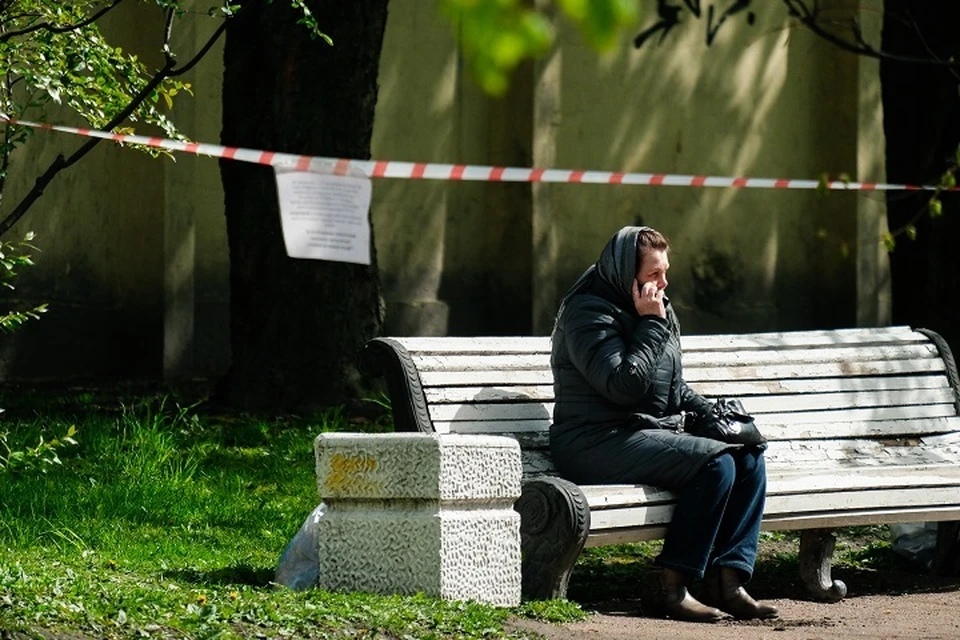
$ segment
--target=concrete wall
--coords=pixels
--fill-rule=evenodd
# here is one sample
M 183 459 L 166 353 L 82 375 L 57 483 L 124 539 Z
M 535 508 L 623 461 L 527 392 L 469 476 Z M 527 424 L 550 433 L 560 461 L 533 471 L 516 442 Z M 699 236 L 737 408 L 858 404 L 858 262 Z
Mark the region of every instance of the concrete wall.
M 638 50 L 628 40 L 611 56 L 597 57 L 571 28 L 562 27 L 558 44 L 545 58 L 520 69 L 506 98 L 487 98 L 474 86 L 457 52 L 450 26 L 436 15 L 432 2 L 392 3 L 382 59 L 373 158 L 380 159 L 648 172 L 807 178 L 844 172 L 867 181 L 884 180 L 879 76 L 874 63 L 841 53 L 788 23 L 780 4 L 755 2 L 719 25 L 709 19 L 707 2 L 699 18 L 678 1 L 680 23 L 649 38 Z M 658 227 L 674 241 L 670 291 L 688 333 L 884 324 L 889 307 L 886 257 L 876 241 L 885 226 L 882 200 L 843 193 L 655 187 L 454 183 L 376 180 L 372 216 L 390 334 L 547 334 L 559 299 L 619 226 L 641 222 Z M 218 162 L 179 154 L 176 163 L 103 144 L 87 160 L 60 176 L 9 238 L 33 228 L 44 253 L 24 276 L 16 296 L 19 302 L 51 302 L 48 316 L 0 342 L 0 374 L 4 377 L 182 378 L 216 376 L 229 364 L 228 259 Z M 183 133 L 202 142 L 219 140 L 221 51 L 214 51 L 190 76 L 197 98 L 181 100 L 174 113 Z M 10 190 L 21 193 L 56 153 L 76 148 L 80 139 L 40 132 L 15 169 Z M 110 28 L 142 55 L 153 50 L 159 27 L 137 3 L 117 14 Z M 206 22 L 178 32 L 176 47 L 187 58 L 214 25 Z M 658 24 L 657 1 L 644 0 L 644 19 L 635 34 Z M 867 20 L 867 37 L 880 34 L 878 21 Z
M 536 134 L 551 151 L 548 157 L 534 159 L 540 165 L 620 171 L 767 177 L 817 177 L 821 172 L 857 174 L 857 58 L 841 53 L 803 31 L 789 28 L 781 5 L 755 2 L 755 9 L 729 17 L 707 44 L 708 20 L 683 9 L 680 22 L 659 41 L 659 33 L 635 50 L 628 42 L 614 56 L 599 59 L 580 42 L 580 35 L 565 29 L 540 89 L 556 104 L 557 116 L 539 123 Z M 670 290 L 688 332 L 720 332 L 850 325 L 855 322 L 855 260 L 843 257 L 837 242 L 856 243 L 856 196 L 835 193 L 826 198 L 811 192 L 681 188 L 554 185 L 542 187 L 533 210 L 538 223 L 553 239 L 553 251 L 538 254 L 540 277 L 557 279 L 535 315 L 537 330 L 547 332 L 557 297 L 597 255 L 607 239 L 620 226 L 642 222 L 660 229 L 674 242 Z M 647 9 L 643 29 L 657 24 L 656 11 Z

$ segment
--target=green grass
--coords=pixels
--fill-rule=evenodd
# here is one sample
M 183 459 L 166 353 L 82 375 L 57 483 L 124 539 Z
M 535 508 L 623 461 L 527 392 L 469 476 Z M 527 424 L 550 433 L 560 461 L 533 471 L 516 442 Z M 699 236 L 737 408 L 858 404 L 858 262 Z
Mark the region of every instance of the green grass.
M 76 424 L 78 445 L 58 448 L 61 462 L 13 472 L 0 470 L 0 629 L 38 636 L 63 634 L 73 638 L 282 638 L 480 638 L 508 636 L 503 626 L 511 614 L 551 621 L 568 621 L 585 617 L 579 606 L 567 602 L 529 603 L 514 610 L 461 602 L 446 602 L 421 596 L 402 597 L 291 591 L 270 582 L 280 554 L 317 502 L 312 439 L 325 430 L 382 429 L 382 425 L 355 425 L 334 411 L 309 418 L 266 420 L 243 416 L 214 416 L 180 408 L 173 400 L 129 397 L 123 407 L 85 392 L 75 399 L 58 395 L 48 412 L 33 394 L 26 410 L 10 410 L 2 426 L 14 451 L 57 437 Z

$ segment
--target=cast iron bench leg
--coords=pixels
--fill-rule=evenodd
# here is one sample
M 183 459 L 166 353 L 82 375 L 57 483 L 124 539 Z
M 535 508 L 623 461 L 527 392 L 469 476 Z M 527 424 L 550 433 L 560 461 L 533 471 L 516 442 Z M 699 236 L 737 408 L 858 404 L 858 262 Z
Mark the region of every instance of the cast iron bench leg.
M 559 478 L 544 476 L 524 481 L 521 496 L 515 506 L 521 517 L 522 583 L 523 598 L 527 600 L 539 600 L 565 598 L 570 577 L 575 563 L 584 546 L 590 526 L 589 508 L 585 496 L 577 485 Z
M 843 581 L 831 579 L 832 557 L 835 545 L 835 536 L 829 529 L 812 529 L 801 531 L 799 554 L 799 561 L 801 578 L 814 599 L 830 602 L 837 602 L 846 596 L 847 588 Z
M 952 521 L 950 522 L 939 522 L 937 532 L 937 542 L 931 568 L 931 572 L 935 575 L 944 576 L 954 576 L 960 574 L 960 522 Z

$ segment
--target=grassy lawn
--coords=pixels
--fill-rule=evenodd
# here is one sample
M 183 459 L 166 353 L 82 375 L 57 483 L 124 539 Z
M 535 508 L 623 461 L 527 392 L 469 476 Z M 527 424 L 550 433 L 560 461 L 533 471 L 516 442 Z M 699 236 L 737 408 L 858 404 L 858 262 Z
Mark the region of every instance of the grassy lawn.
M 334 594 L 320 591 L 294 592 L 270 582 L 283 549 L 318 502 L 311 442 L 320 431 L 383 428 L 373 424 L 351 424 L 335 412 L 305 418 L 271 419 L 211 415 L 183 408 L 170 398 L 129 398 L 124 405 L 84 393 L 75 396 L 1 398 L 0 404 L 9 410 L 0 425 L 9 449 L 22 452 L 64 435 L 75 425 L 77 444 L 56 448 L 62 464 L 47 464 L 51 451 L 38 451 L 20 462 L 19 470 L 0 470 L 0 629 L 36 637 L 101 638 L 358 638 L 449 638 L 504 637 L 504 621 L 511 615 L 569 619 L 584 615 L 576 605 L 565 603 L 536 604 L 510 610 L 469 603 L 446 602 L 424 597 L 385 597 L 362 594 Z

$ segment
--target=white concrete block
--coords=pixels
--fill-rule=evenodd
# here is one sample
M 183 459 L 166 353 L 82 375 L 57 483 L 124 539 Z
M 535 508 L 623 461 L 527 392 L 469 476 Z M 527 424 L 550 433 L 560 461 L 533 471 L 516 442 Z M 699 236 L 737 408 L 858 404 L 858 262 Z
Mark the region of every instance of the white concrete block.
M 520 551 L 519 516 L 512 508 L 520 494 L 521 462 L 519 445 L 513 438 L 492 436 L 403 434 L 321 434 L 316 440 L 318 492 L 328 508 L 318 530 L 320 588 L 408 594 L 420 592 L 445 599 L 466 599 L 512 607 L 520 602 Z

